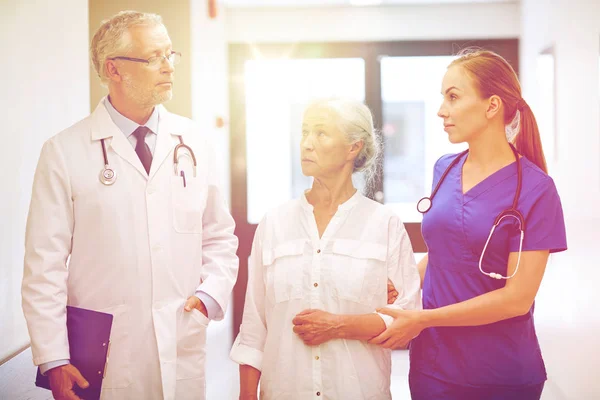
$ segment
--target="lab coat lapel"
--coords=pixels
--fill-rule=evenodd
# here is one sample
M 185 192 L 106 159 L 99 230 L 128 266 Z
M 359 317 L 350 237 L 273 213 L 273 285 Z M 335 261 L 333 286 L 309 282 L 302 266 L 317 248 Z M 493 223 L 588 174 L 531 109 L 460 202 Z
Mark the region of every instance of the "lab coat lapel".
M 147 179 L 148 176 L 135 150 L 124 134 L 113 122 L 104 105 L 104 97 L 95 110 L 92 115 L 92 140 L 106 139 L 107 151 L 109 153 L 111 148 L 118 155 L 130 164 Z M 110 154 L 107 154 L 109 163 L 110 165 Z
M 150 180 L 165 162 L 170 166 L 172 165 L 172 161 L 166 160 L 171 158 L 175 147 L 179 142 L 179 135 L 183 136 L 188 128 L 181 123 L 180 122 L 177 117 L 169 112 L 161 105 L 159 108 L 159 121 L 156 146 L 150 171 Z

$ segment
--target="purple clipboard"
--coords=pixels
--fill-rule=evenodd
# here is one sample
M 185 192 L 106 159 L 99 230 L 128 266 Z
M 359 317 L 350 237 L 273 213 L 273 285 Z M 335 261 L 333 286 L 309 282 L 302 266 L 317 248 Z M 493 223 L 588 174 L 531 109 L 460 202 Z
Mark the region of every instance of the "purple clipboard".
M 70 363 L 76 367 L 90 384 L 87 389 L 80 388 L 75 384 L 73 390 L 80 398 L 87 400 L 99 400 L 110 346 L 110 334 L 113 320 L 113 316 L 109 314 L 71 306 L 67 306 L 67 325 L 70 354 Z M 38 368 L 35 384 L 39 387 L 50 389 L 48 376 L 43 376 Z

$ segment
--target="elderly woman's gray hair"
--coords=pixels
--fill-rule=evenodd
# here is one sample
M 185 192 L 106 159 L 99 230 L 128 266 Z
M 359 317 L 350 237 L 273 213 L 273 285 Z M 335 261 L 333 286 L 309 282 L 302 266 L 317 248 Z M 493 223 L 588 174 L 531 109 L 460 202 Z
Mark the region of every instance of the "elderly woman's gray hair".
M 135 26 L 144 25 L 163 25 L 162 18 L 156 14 L 145 13 L 133 11 L 121 11 L 109 19 L 103 21 L 100 27 L 96 32 L 91 42 L 90 50 L 92 63 L 101 80 L 105 85 L 108 81 L 105 66 L 107 58 L 124 55 L 128 52 L 131 45 L 128 29 Z
M 363 144 L 361 151 L 356 158 L 354 162 L 354 172 L 364 172 L 367 191 L 370 190 L 372 182 L 379 174 L 380 165 L 379 161 L 382 153 L 382 148 L 381 137 L 374 128 L 372 113 L 366 105 L 359 101 L 339 98 L 331 98 L 316 100 L 309 104 L 306 111 L 315 108 L 328 110 L 335 118 L 334 122 L 346 137 L 349 143 L 355 143 L 362 140 Z

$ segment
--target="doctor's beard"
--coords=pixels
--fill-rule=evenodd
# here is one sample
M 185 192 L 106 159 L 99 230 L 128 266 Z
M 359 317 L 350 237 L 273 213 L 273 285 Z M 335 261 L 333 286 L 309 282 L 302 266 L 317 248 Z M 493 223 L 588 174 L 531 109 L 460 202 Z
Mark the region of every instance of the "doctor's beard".
M 159 90 L 155 85 L 141 85 L 129 74 L 123 74 L 124 91 L 128 97 L 132 99 L 135 103 L 145 107 L 152 107 L 169 101 L 172 97 L 172 90 L 168 90 L 161 92 Z

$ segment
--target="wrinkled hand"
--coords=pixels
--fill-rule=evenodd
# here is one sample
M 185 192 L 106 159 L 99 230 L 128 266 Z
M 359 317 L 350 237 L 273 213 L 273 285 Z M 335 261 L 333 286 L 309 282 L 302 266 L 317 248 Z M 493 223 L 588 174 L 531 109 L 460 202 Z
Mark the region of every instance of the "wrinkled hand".
M 49 370 L 46 374 L 48 375 L 53 397 L 57 400 L 82 400 L 74 393 L 73 388 L 75 384 L 84 389 L 90 386 L 87 381 L 81 374 L 78 369 L 71 364 L 67 364 Z
M 339 316 L 320 310 L 312 309 L 308 309 L 297 314 L 293 321 L 294 326 L 293 330 L 303 341 L 306 345 L 313 346 L 319 345 L 337 337 L 337 332 L 339 325 Z
M 392 282 L 388 278 L 387 287 L 387 293 L 388 297 L 387 304 L 393 304 L 396 300 L 398 296 L 398 292 L 397 292 L 395 287 Z
M 192 296 L 187 299 L 184 309 L 187 312 L 191 312 L 192 309 L 195 309 L 199 311 L 205 316 L 208 318 L 208 313 L 206 308 L 204 304 L 199 298 L 195 296 Z
M 422 321 L 422 311 L 408 310 L 400 310 L 387 308 L 377 309 L 377 312 L 394 317 L 394 323 L 378 336 L 369 340 L 369 343 L 379 345 L 385 348 L 396 349 L 405 348 L 411 340 L 420 334 L 425 327 Z

